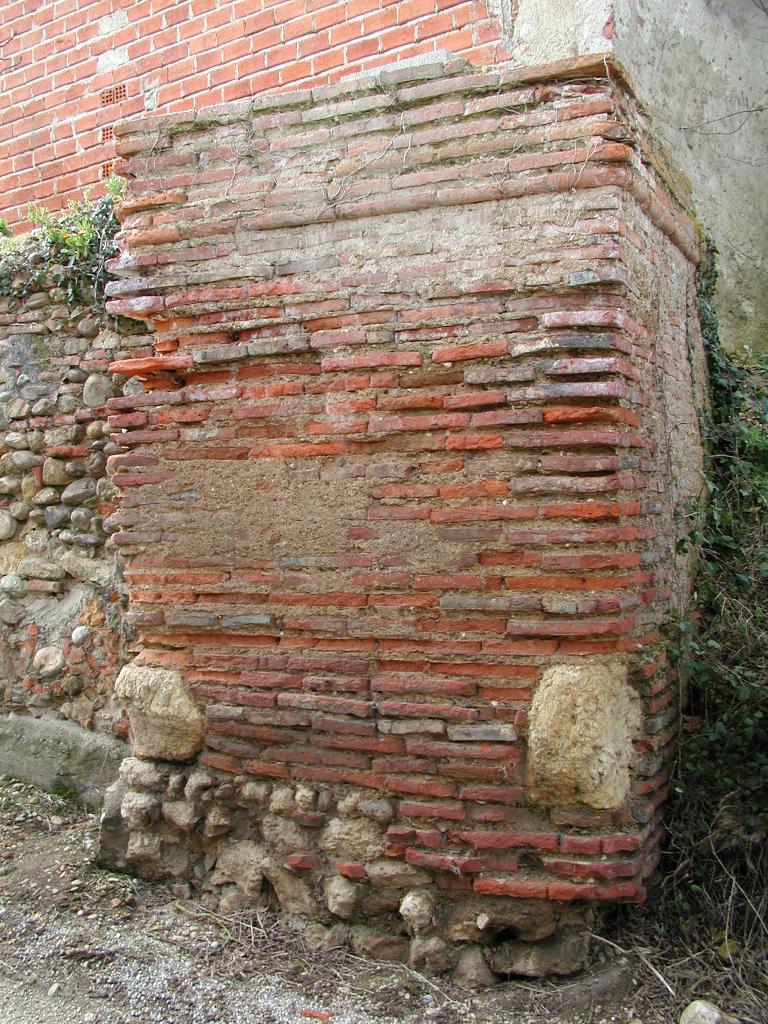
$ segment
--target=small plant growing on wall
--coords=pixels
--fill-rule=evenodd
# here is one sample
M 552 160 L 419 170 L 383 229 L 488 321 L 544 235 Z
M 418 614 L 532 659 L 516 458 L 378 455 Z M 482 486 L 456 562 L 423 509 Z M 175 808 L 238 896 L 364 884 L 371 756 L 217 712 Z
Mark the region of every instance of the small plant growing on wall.
M 96 309 L 102 309 L 107 278 L 106 262 L 119 253 L 114 238 L 119 226 L 113 210 L 123 191 L 123 180 L 114 176 L 108 179 L 106 194 L 93 200 L 87 191 L 82 199 L 70 201 L 61 213 L 55 214 L 43 206 L 31 206 L 28 213 L 31 230 L 22 236 L 9 236 L 0 226 L 0 266 L 0 295 L 22 297 L 50 282 L 63 290 L 63 296 L 69 304 L 82 303 Z

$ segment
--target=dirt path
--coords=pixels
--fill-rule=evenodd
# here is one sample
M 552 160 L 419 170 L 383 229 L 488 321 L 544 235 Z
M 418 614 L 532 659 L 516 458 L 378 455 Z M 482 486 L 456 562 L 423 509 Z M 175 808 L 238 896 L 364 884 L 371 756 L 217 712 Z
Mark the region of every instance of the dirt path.
M 472 996 L 445 983 L 423 978 L 401 965 L 369 965 L 341 951 L 313 955 L 268 912 L 259 917 L 223 920 L 166 888 L 100 870 L 91 863 L 98 829 L 95 819 L 26 786 L 0 778 L 0 1024 L 299 1024 L 314 1020 L 342 1024 L 526 1024 L 578 1020 L 609 1024 L 664 1024 L 676 1018 L 662 1004 L 639 1015 L 631 998 L 616 998 L 617 980 L 626 979 L 629 970 L 620 961 L 606 962 L 593 978 L 559 985 L 504 985 Z
M 31 992 L 28 986 L 21 982 L 15 983 L 0 975 L 0 1006 L 2 1006 L 2 1021 L 11 1024 L 63 1024 L 62 1001 L 43 993 Z M 87 1018 L 78 1012 L 72 1015 L 67 1007 L 67 1019 L 70 1024 L 85 1024 Z

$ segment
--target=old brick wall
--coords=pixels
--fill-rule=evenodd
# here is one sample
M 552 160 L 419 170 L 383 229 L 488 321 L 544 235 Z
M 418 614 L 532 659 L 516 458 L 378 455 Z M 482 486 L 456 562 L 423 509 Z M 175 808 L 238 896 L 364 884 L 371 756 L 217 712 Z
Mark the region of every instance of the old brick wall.
M 434 59 L 435 53 L 460 55 L 480 68 L 540 65 L 584 54 L 618 59 L 627 70 L 654 119 L 657 142 L 664 138 L 691 184 L 698 218 L 715 239 L 720 255 L 718 306 L 724 343 L 729 350 L 764 346 L 766 274 L 760 258 L 766 235 L 765 189 L 753 155 L 766 150 L 766 113 L 758 110 L 763 92 L 764 15 L 751 0 L 722 5 L 700 0 L 686 6 L 629 0 L 216 0 L 5 0 L 0 33 L 0 217 L 22 231 L 27 203 L 42 203 L 56 210 L 91 186 L 98 193 L 114 166 L 114 123 L 144 112 L 178 112 L 298 87 L 319 87 L 390 63 Z M 749 110 L 758 107 L 743 123 L 738 111 Z
M 109 172 L 114 158 L 112 130 L 117 119 L 149 110 L 173 111 L 232 101 L 263 92 L 308 83 L 319 86 L 382 64 L 448 49 L 484 66 L 504 57 L 499 21 L 484 0 L 218 0 L 42 0 L 8 0 L 3 7 L 3 26 L 0 35 L 0 180 L 7 191 L 0 214 L 16 225 L 30 202 L 44 203 L 55 209 Z
M 654 868 L 676 719 L 676 682 L 665 660 L 660 625 L 687 600 L 688 566 L 674 553 L 683 514 L 699 494 L 701 455 L 696 416 L 702 362 L 692 283 L 698 245 L 690 222 L 647 144 L 644 126 L 619 78 L 583 64 L 528 73 L 480 73 L 457 64 L 388 72 L 360 83 L 118 125 L 121 172 L 133 181 L 121 211 L 123 255 L 113 264 L 112 312 L 149 319 L 156 333 L 152 355 L 113 362 L 112 373 L 144 377 L 146 392 L 110 400 L 112 482 L 122 492 L 111 542 L 122 554 L 139 654 L 117 683 L 130 712 L 136 757 L 125 764 L 122 816 L 130 834 L 123 862 L 146 874 L 177 876 L 228 909 L 258 900 L 264 878 L 284 909 L 321 922 L 361 951 L 404 958 L 435 971 L 482 960 L 500 974 L 572 970 L 584 961 L 584 925 L 596 900 L 642 900 L 644 879 Z

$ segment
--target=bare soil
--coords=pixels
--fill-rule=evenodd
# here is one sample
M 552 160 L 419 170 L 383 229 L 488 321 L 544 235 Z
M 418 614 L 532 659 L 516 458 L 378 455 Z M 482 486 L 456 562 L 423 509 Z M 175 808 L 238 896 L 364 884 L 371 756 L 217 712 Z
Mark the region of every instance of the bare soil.
M 556 983 L 510 982 L 480 993 L 467 993 L 440 979 L 428 979 L 399 964 L 369 964 L 341 950 L 310 954 L 300 938 L 269 913 L 223 919 L 167 888 L 104 871 L 93 864 L 98 819 L 62 800 L 15 781 L 0 778 L 0 1023 L 7 1024 L 295 1024 L 314 1020 L 343 1024 L 535 1024 L 567 1022 L 614 1024 L 669 1024 L 678 1020 L 680 1006 L 637 958 L 624 956 L 604 942 L 595 942 L 596 961 L 584 976 Z

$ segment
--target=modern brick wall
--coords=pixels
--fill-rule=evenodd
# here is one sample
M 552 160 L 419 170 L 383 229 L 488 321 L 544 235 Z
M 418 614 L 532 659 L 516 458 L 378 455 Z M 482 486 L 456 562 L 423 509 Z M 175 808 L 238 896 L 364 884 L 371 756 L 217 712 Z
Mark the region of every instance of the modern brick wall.
M 162 692 L 171 732 L 189 710 L 185 689 L 206 717 L 196 764 L 127 766 L 128 863 L 143 873 L 181 875 L 231 907 L 256 896 L 264 874 L 286 909 L 329 922 L 347 920 L 353 947 L 371 952 L 371 927 L 390 951 L 424 967 L 426 933 L 434 970 L 455 964 L 462 943 L 481 944 L 494 971 L 514 974 L 517 951 L 493 946 L 505 921 L 572 970 L 584 959 L 567 906 L 640 898 L 657 858 L 660 813 L 676 729 L 676 681 L 666 662 L 660 625 L 687 598 L 688 574 L 675 549 L 682 513 L 698 495 L 701 458 L 695 403 L 701 348 L 693 298 L 697 241 L 689 219 L 652 154 L 631 97 L 615 76 L 579 63 L 534 73 L 474 72 L 466 66 L 381 73 L 375 80 L 118 125 L 120 169 L 133 183 L 121 211 L 123 255 L 112 265 L 111 311 L 151 321 L 155 345 L 111 366 L 112 373 L 144 377 L 145 393 L 111 400 L 113 482 L 123 493 L 111 543 L 122 551 L 140 652 L 126 694 L 140 705 Z M 575 780 L 536 760 L 546 745 L 547 716 L 565 709 L 556 760 L 570 761 Z M 430 927 L 412 925 L 403 892 L 414 885 L 435 904 Z M 241 857 L 258 866 L 258 884 L 250 890 L 228 865 Z M 137 707 L 136 730 L 165 712 Z M 473 922 L 484 913 L 499 926 L 481 933 Z M 553 926 L 527 930 L 519 922 L 530 915 Z M 596 793 L 616 768 L 613 797 Z M 581 726 L 591 738 L 578 765 Z
M 499 25 L 482 0 L 302 0 L 138 0 L 11 0 L 4 4 L 0 42 L 0 179 L 4 183 L 0 214 L 15 226 L 32 200 L 56 208 L 108 173 L 113 160 L 112 127 L 118 119 L 148 110 L 177 111 L 237 100 L 269 90 L 308 85 L 320 86 L 391 61 L 411 58 L 441 49 L 451 50 L 482 66 L 503 58 Z

